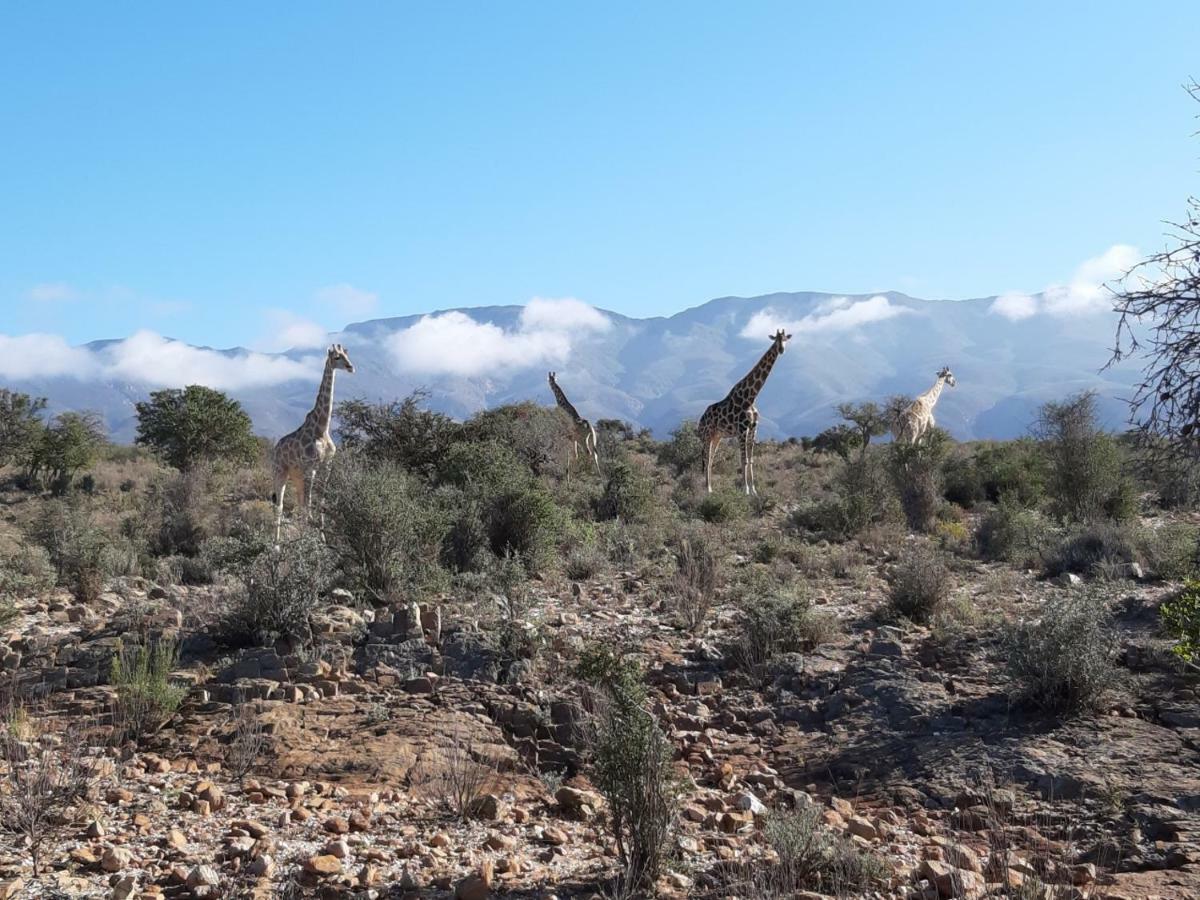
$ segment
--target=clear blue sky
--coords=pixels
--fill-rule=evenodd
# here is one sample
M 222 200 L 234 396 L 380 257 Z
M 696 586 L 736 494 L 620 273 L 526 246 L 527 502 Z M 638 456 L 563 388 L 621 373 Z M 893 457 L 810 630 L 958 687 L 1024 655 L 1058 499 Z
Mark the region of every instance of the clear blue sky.
M 845 3 L 506 3 L 8 3 L 0 17 L 0 333 L 56 332 L 73 342 L 125 335 L 138 328 L 220 346 L 264 340 L 285 310 L 334 328 L 361 317 L 568 296 L 633 315 L 667 314 L 716 296 L 807 289 L 853 292 L 896 289 L 927 297 L 960 297 L 1042 288 L 1117 242 L 1152 248 L 1198 182 L 1197 111 L 1179 85 L 1200 74 L 1200 11 L 1195 2 Z

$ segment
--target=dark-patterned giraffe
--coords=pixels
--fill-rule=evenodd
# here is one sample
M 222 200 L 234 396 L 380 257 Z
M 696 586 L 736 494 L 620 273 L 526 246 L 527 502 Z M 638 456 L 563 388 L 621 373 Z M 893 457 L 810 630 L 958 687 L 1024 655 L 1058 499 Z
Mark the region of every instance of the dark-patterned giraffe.
M 278 441 L 272 453 L 273 482 L 277 516 L 275 541 L 279 540 L 286 487 L 290 484 L 296 495 L 295 508 L 304 510 L 305 518 L 309 518 L 318 470 L 327 468 L 337 450 L 329 433 L 335 372 L 341 368 L 353 374 L 354 368 L 344 348 L 338 343 L 329 348 L 322 379 L 314 405 L 299 428 Z
M 590 422 L 582 417 L 568 399 L 556 381 L 556 372 L 548 372 L 548 381 L 559 408 L 565 412 L 570 422 L 569 436 L 572 443 L 567 452 L 567 480 L 569 484 L 572 453 L 578 461 L 580 442 L 584 445 L 585 451 L 593 461 L 597 474 L 601 475 L 598 457 L 596 432 Z
M 772 338 L 772 344 L 752 370 L 732 388 L 724 399 L 709 406 L 699 419 L 698 434 L 705 452 L 705 473 L 706 489 L 712 493 L 711 478 L 713 459 L 722 440 L 726 437 L 736 438 L 740 445 L 744 488 L 746 495 L 757 495 L 753 470 L 753 452 L 759 414 L 754 404 L 775 362 L 784 351 L 785 342 L 792 337 L 781 329 Z

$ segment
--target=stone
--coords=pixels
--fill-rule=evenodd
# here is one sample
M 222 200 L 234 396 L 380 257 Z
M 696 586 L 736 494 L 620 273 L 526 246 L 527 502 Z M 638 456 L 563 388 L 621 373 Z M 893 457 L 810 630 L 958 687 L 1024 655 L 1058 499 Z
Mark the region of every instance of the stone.
M 351 850 L 349 844 L 344 840 L 330 842 L 322 851 L 322 853 L 330 855 L 342 860 L 347 859 L 351 854 Z
M 264 854 L 254 859 L 246 866 L 246 872 L 252 876 L 262 878 L 271 878 L 275 870 L 274 862 L 272 858 L 269 854 Z
M 220 884 L 220 874 L 216 869 L 209 865 L 202 864 L 195 867 L 187 874 L 186 885 L 190 888 L 195 888 L 200 886 L 213 887 Z
M 565 845 L 570 840 L 566 832 L 554 826 L 549 826 L 543 829 L 543 837 L 546 842 L 552 845 L 558 846 Z
M 304 860 L 303 866 L 306 871 L 321 876 L 329 876 L 339 874 L 342 869 L 342 863 L 338 858 L 327 854 L 317 854 Z
M 482 795 L 471 803 L 468 812 L 474 818 L 491 821 L 499 819 L 501 812 L 501 802 L 499 797 L 491 792 Z
M 756 817 L 766 814 L 767 810 L 766 806 L 750 791 L 745 791 L 736 797 L 734 803 L 735 807 L 740 810 L 749 812 Z
M 511 850 L 515 848 L 517 843 L 515 839 L 510 836 L 492 833 L 488 836 L 484 843 L 486 848 L 494 851 Z
M 977 873 L 955 867 L 945 862 L 937 860 L 923 860 L 918 873 L 919 877 L 927 879 L 936 889 L 940 898 L 960 900 L 975 900 L 984 896 L 986 887 L 983 877 Z
M 12 900 L 20 895 L 25 887 L 25 883 L 22 877 L 18 877 L 7 880 L 0 881 L 0 900 Z
M 847 827 L 850 833 L 868 840 L 876 840 L 879 836 L 879 832 L 875 825 L 865 818 L 861 816 L 853 815 L 847 821 Z
M 961 843 L 949 843 L 942 846 L 944 860 L 956 868 L 963 869 L 982 874 L 983 868 L 979 855 L 971 848 Z
M 133 893 L 136 888 L 137 882 L 133 875 L 127 875 L 118 879 L 112 886 L 112 890 L 109 896 L 110 900 L 127 900 Z M 3 893 L 0 893 L 0 897 L 4 897 Z
M 338 817 L 332 817 L 324 821 L 323 826 L 325 831 L 335 834 L 347 834 L 350 829 L 348 821 Z
M 454 900 L 484 900 L 490 895 L 490 887 L 482 877 L 474 874 L 459 882 L 455 889 Z
M 1064 572 L 1055 579 L 1055 583 L 1063 587 L 1072 588 L 1081 586 L 1084 582 L 1082 578 L 1077 574 L 1069 572 Z
M 118 872 L 129 866 L 132 862 L 132 855 L 130 851 L 124 848 L 118 847 L 111 847 L 106 849 L 100 860 L 101 867 L 104 871 L 112 873 Z

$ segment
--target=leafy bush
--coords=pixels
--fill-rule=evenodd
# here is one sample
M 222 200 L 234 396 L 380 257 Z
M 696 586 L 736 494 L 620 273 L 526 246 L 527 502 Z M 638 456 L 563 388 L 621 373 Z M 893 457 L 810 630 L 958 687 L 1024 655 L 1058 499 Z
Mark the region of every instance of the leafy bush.
M 836 631 L 836 622 L 829 614 L 813 609 L 807 597 L 794 591 L 786 592 L 775 591 L 746 601 L 739 624 L 738 633 L 730 650 L 730 658 L 739 669 L 760 680 L 765 677 L 769 666 L 779 655 L 803 650 L 829 640 Z
M 1178 596 L 1160 605 L 1160 616 L 1165 627 L 1176 641 L 1173 652 L 1181 658 L 1193 664 L 1200 658 L 1200 580 L 1189 579 Z
M 22 543 L 11 553 L 7 553 L 0 560 L 0 598 L 33 596 L 40 593 L 55 585 L 56 574 L 48 553 L 43 547 L 34 544 Z
M 708 523 L 724 523 L 734 521 L 745 517 L 749 509 L 749 501 L 744 493 L 729 489 L 724 489 L 703 496 L 697 505 L 696 510 L 699 517 Z
M 376 602 L 388 603 L 409 591 L 422 591 L 438 583 L 441 572 L 439 561 L 447 528 L 445 513 L 432 502 L 428 491 L 400 466 L 389 462 L 374 462 L 350 455 L 338 457 L 330 474 L 323 508 L 327 520 L 326 537 L 347 583 Z
M 502 558 L 509 554 L 517 554 L 530 572 L 546 565 L 562 526 L 562 514 L 552 496 L 540 483 L 531 480 L 526 485 L 506 491 L 493 499 L 486 513 L 486 524 L 490 545 L 494 556 Z
M 702 532 L 697 531 L 681 537 L 675 549 L 676 574 L 673 583 L 674 604 L 684 626 L 693 631 L 699 628 L 706 619 L 714 601 L 720 584 L 721 574 L 720 556 L 717 548 L 712 545 Z
M 1053 576 L 1068 572 L 1084 575 L 1125 575 L 1137 556 L 1133 534 L 1130 528 L 1116 523 L 1102 521 L 1076 530 L 1066 535 L 1058 545 L 1050 551 L 1046 564 L 1047 575 Z
M 1152 574 L 1163 580 L 1181 580 L 1193 577 L 1197 573 L 1200 554 L 1200 528 L 1184 523 L 1168 523 L 1157 528 L 1145 529 L 1139 534 L 1138 551 Z
M 184 688 L 171 683 L 170 674 L 178 665 L 179 649 L 177 644 L 164 640 L 146 643 L 119 643 L 111 662 L 110 682 L 116 689 L 114 716 L 114 731 L 124 739 L 137 739 L 162 727 L 176 711 L 186 693 Z
M 617 657 L 605 648 L 593 648 L 583 655 L 577 672 L 581 678 L 600 689 L 604 698 L 593 753 L 593 781 L 608 802 L 610 824 L 626 873 L 624 887 L 631 896 L 638 888 L 653 884 L 662 869 L 678 812 L 679 786 L 671 768 L 672 745 L 646 708 L 646 692 L 640 669 L 632 662 Z
M 942 463 L 948 450 L 948 437 L 942 429 L 934 429 L 919 443 L 894 442 L 888 447 L 889 468 L 906 522 L 911 529 L 924 533 L 931 532 L 935 527 L 942 496 Z
M 1050 534 L 1050 525 L 1040 513 L 1025 508 L 1010 495 L 1006 494 L 1000 498 L 999 504 L 987 512 L 981 520 L 975 535 L 976 548 L 983 559 L 991 561 L 1003 560 L 1020 566 L 1040 565 L 1044 558 L 1045 544 Z
M 421 407 L 428 395 L 417 390 L 403 400 L 384 404 L 372 404 L 362 400 L 351 400 L 337 403 L 335 413 L 344 449 L 354 451 L 371 460 L 396 464 L 424 478 L 432 477 L 444 455 L 454 443 L 462 439 L 462 427 L 444 415 Z
M 573 581 L 584 581 L 590 579 L 604 569 L 605 561 L 600 552 L 593 546 L 575 547 L 568 554 L 564 568 L 567 578 Z
M 657 448 L 657 459 L 660 464 L 670 467 L 677 477 L 689 471 L 700 471 L 703 449 L 697 430 L 696 422 L 690 419 L 682 422 L 672 433 L 670 440 L 660 443 Z
M 44 428 L 40 416 L 48 402 L 43 398 L 33 398 L 28 395 L 0 388 L 0 466 L 27 464 Z
M 223 460 L 249 462 L 257 458 L 258 444 L 253 435 L 251 419 L 238 402 L 220 391 L 199 385 L 190 385 L 182 389 L 168 389 L 151 392 L 149 401 L 135 403 L 138 422 L 135 443 L 152 448 L 167 464 L 185 471 L 202 460 Z
M 1048 491 L 1056 514 L 1066 521 L 1087 522 L 1103 518 L 1125 519 L 1135 512 L 1132 485 L 1123 472 L 1121 454 L 1115 440 L 1098 427 L 1094 392 L 1085 392 L 1060 403 L 1044 404 L 1035 427 L 1048 462 Z
M 875 452 L 847 460 L 833 480 L 833 488 L 837 497 L 798 509 L 792 516 L 792 523 L 800 528 L 833 538 L 844 540 L 859 534 L 872 525 L 896 519 L 901 515 L 889 474 Z
M 230 573 L 241 582 L 240 591 L 224 616 L 222 624 L 223 638 L 233 645 L 252 644 L 267 646 L 283 636 L 305 642 L 311 641 L 311 618 L 331 584 L 331 565 L 330 552 L 318 533 L 304 529 L 293 539 L 274 545 L 268 532 L 251 532 L 213 541 L 206 545 L 205 554 L 215 568 Z
M 33 535 L 46 549 L 55 568 L 57 583 L 68 587 L 79 602 L 90 603 L 99 598 L 104 579 L 109 572 L 111 537 L 99 527 L 88 504 L 81 499 L 71 498 L 67 500 L 54 500 L 46 503 L 33 527 Z
M 791 897 L 813 891 L 840 897 L 864 896 L 874 887 L 887 882 L 890 871 L 884 859 L 858 847 L 851 841 L 824 826 L 821 807 L 814 804 L 789 812 L 773 812 L 765 820 L 763 835 L 767 845 L 774 851 L 777 862 L 754 868 L 744 882 L 731 885 L 738 895 L 765 898 Z
M 530 401 L 483 410 L 463 425 L 463 438 L 469 441 L 492 441 L 511 448 L 532 475 L 539 475 L 549 470 L 551 463 L 564 458 L 563 421 L 557 408 L 542 406 Z
M 28 476 L 31 482 L 50 488 L 60 494 L 67 490 L 77 472 L 94 464 L 106 440 L 100 418 L 94 413 L 66 412 L 58 415 L 49 426 L 43 429 L 32 449 L 28 464 Z
M 616 458 L 608 465 L 607 479 L 604 490 L 597 504 L 597 514 L 602 519 L 617 519 L 624 522 L 645 522 L 651 517 L 654 505 L 653 485 L 643 469 L 626 459 Z
M 1107 624 L 1108 614 L 1101 602 L 1077 590 L 1046 603 L 1041 619 L 1009 625 L 1004 641 L 1008 671 L 1015 692 L 1020 699 L 1048 710 L 1075 712 L 1098 708 L 1103 700 L 1118 683 L 1118 673 L 1114 661 L 1117 643 Z
M 166 471 L 152 482 L 139 512 L 139 525 L 145 532 L 150 552 L 158 556 L 196 556 L 206 540 L 219 534 L 223 508 L 222 485 L 219 471 L 211 463 L 195 461 L 184 471 L 176 472 Z
M 940 554 L 925 548 L 915 548 L 890 572 L 888 597 L 891 608 L 901 615 L 915 622 L 928 622 L 947 599 L 953 586 L 953 578 Z
M 1022 507 L 1034 507 L 1040 500 L 1045 492 L 1046 461 L 1038 445 L 1031 439 L 1024 438 L 1020 440 L 978 444 L 970 454 L 958 453 L 951 456 L 943 466 L 945 483 L 944 496 L 950 501 L 967 508 L 984 501 L 998 502 L 1003 495 Z
M 832 453 L 847 461 L 854 450 L 864 448 L 861 435 L 856 429 L 846 424 L 836 424 L 820 432 L 811 442 L 811 450 L 820 453 Z

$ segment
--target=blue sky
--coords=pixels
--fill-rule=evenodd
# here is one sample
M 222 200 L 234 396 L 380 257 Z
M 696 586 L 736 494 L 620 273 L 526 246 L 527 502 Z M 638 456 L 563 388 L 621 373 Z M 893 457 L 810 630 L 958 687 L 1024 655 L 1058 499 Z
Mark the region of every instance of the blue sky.
M 1197 111 L 1180 84 L 1199 75 L 1200 19 L 1193 0 L 1176 2 L 853 3 L 500 3 L 6 4 L 0 12 L 0 333 L 56 333 L 72 343 L 148 330 L 198 343 L 272 348 L 285 336 L 379 316 L 568 296 L 631 315 L 668 314 L 717 296 L 788 290 L 863 292 L 894 289 L 932 298 L 1034 291 L 1069 279 L 1080 264 L 1119 243 L 1153 249 L 1198 182 Z

